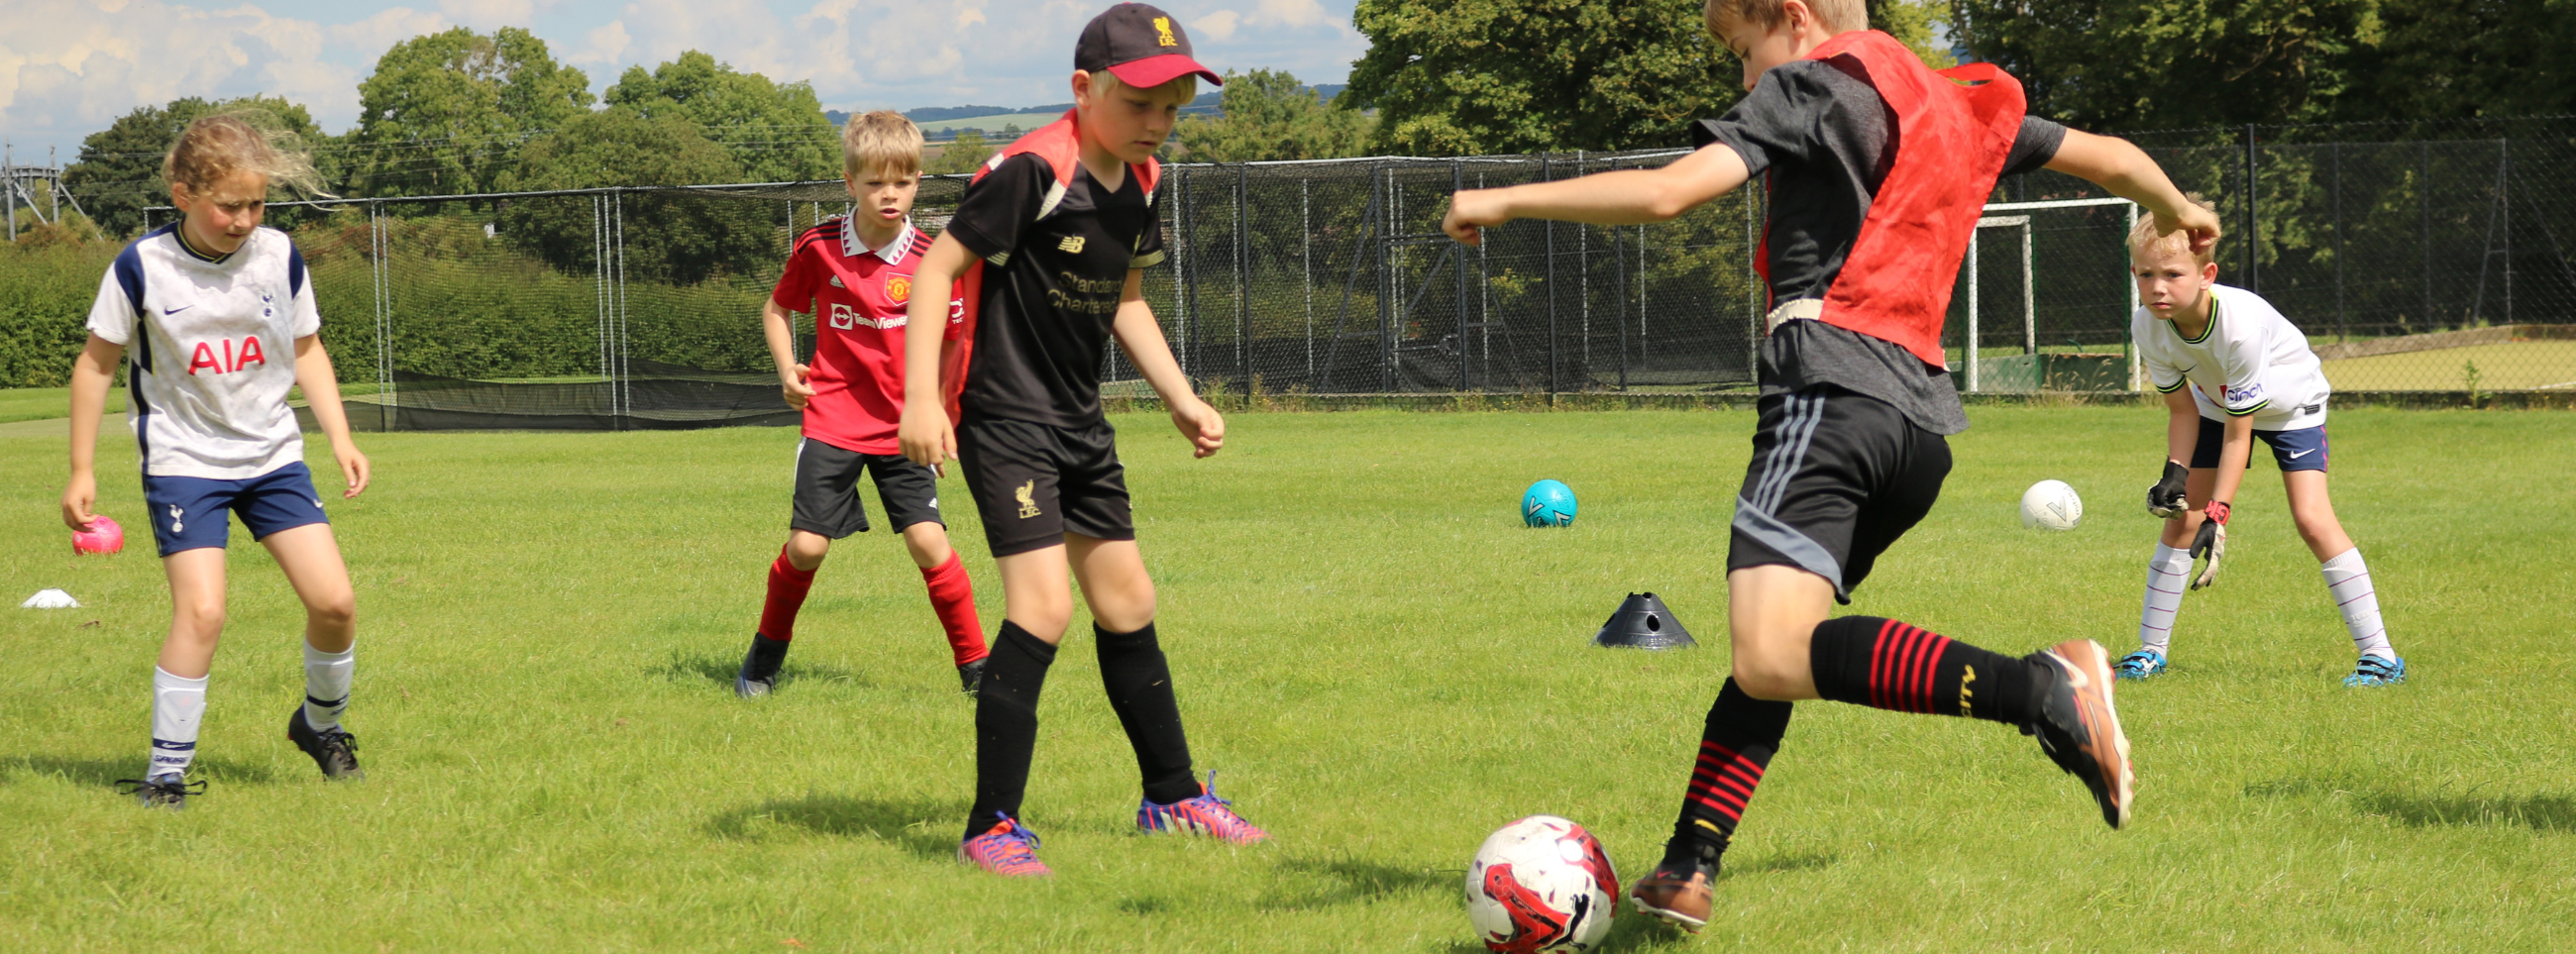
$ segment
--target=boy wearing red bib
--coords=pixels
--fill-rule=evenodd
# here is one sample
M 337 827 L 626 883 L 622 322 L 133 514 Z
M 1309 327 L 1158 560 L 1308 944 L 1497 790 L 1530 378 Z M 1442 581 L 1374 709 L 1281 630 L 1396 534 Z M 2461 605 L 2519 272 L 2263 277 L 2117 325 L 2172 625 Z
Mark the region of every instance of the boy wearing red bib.
M 1945 437 L 1968 426 L 1938 341 L 1949 292 L 1985 199 L 2000 176 L 2044 167 L 2084 177 L 2148 208 L 2160 232 L 2186 231 L 2201 246 L 2217 240 L 2216 218 L 2185 201 L 2150 160 L 2129 144 L 2025 116 L 2019 83 L 1986 63 L 1935 72 L 1888 35 L 1869 30 L 1862 0 L 1709 0 L 1707 28 L 1743 61 L 1747 96 L 1724 117 L 1693 126 L 1700 149 L 1662 169 L 1619 171 L 1574 180 L 1458 193 L 1443 228 L 1463 243 L 1518 217 L 1623 225 L 1667 221 L 1764 175 L 1771 215 L 1759 264 L 1771 290 L 1770 334 L 1762 347 L 1759 431 L 1731 527 L 1729 578 L 1732 669 L 1711 711 L 1665 859 L 1630 892 L 1640 909 L 1695 931 L 1708 920 L 1719 860 L 1784 734 L 1794 700 L 1827 699 L 1907 712 L 1947 714 L 2002 722 L 2038 738 L 2045 754 L 2086 783 L 2113 828 L 2128 819 L 2132 779 L 2105 650 L 2079 638 L 2021 658 L 1990 652 L 1893 619 L 1828 615 L 1869 574 L 1877 557 L 1930 509 L 1951 463 Z
M 888 110 L 853 117 L 844 128 L 845 179 L 855 204 L 852 216 L 822 222 L 798 237 L 786 267 L 763 312 L 763 324 L 788 404 L 803 411 L 789 540 L 771 566 L 761 622 L 735 682 L 738 696 L 751 699 L 769 694 L 793 636 L 796 618 L 832 541 L 870 529 L 855 486 L 863 472 L 872 476 L 889 523 L 903 538 L 947 637 L 964 692 L 976 692 L 988 653 L 975 609 L 972 585 L 940 519 L 935 471 L 902 458 L 895 436 L 904 396 L 903 352 L 915 270 L 931 241 L 908 220 L 918 187 L 922 135 L 909 120 Z M 790 312 L 807 312 L 815 317 L 816 347 L 812 366 L 797 363 Z M 942 320 L 921 333 L 944 338 L 950 323 Z

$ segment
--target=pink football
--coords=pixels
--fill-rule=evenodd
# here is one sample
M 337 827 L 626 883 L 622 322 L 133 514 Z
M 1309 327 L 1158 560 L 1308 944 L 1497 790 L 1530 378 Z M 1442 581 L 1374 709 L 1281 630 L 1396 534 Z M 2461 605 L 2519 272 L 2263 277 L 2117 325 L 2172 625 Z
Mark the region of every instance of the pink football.
M 90 531 L 74 531 L 73 543 L 76 553 L 86 553 L 111 554 L 121 551 L 124 543 L 124 534 L 119 524 L 108 516 L 94 516 Z

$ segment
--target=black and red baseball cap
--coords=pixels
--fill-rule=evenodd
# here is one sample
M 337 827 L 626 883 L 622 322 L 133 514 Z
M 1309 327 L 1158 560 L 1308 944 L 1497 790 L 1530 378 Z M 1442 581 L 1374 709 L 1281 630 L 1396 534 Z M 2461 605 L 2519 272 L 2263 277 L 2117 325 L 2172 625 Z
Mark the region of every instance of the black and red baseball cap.
M 1091 20 L 1082 31 L 1075 52 L 1075 69 L 1091 72 L 1108 71 L 1124 84 L 1141 89 L 1155 87 L 1185 75 L 1195 74 L 1212 84 L 1222 86 L 1222 77 L 1193 58 L 1191 43 L 1181 24 L 1168 13 L 1147 3 L 1119 3 Z

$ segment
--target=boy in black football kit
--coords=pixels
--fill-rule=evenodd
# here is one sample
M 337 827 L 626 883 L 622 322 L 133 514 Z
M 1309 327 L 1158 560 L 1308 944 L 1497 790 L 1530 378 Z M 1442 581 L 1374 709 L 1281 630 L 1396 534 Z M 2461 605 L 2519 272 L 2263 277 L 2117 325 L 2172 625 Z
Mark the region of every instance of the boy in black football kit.
M 1040 690 L 1070 620 L 1069 571 L 1092 610 L 1104 688 L 1131 742 L 1144 783 L 1137 824 L 1143 830 L 1203 834 L 1242 844 L 1267 838 L 1194 778 L 1169 670 L 1154 628 L 1155 594 L 1137 549 L 1123 473 L 1097 391 L 1108 338 L 1114 333 L 1201 458 L 1222 448 L 1223 419 L 1191 391 L 1141 293 L 1141 271 L 1165 258 L 1153 197 L 1158 168 L 1153 157 L 1200 78 L 1219 78 L 1190 57 L 1189 40 L 1172 17 L 1150 6 L 1126 2 L 1093 19 L 1078 41 L 1071 83 L 1076 104 L 1063 118 L 1020 139 L 989 161 L 916 271 L 912 322 L 936 327 L 955 281 L 969 301 L 964 382 L 955 419 L 943 413 L 943 346 L 931 335 L 907 340 L 907 394 L 899 434 L 905 455 L 927 466 L 960 459 L 1003 579 L 1007 616 L 992 644 L 977 709 L 977 791 L 960 858 L 1003 876 L 1045 875 L 1036 839 L 1019 816 L 1034 746 Z
M 1743 60 L 1747 96 L 1723 118 L 1694 125 L 1699 150 L 1661 169 L 1611 172 L 1575 180 L 1457 193 L 1443 229 L 1464 243 L 1481 241 L 1480 229 L 1527 217 L 1621 226 L 1669 220 L 1765 174 L 1772 199 L 1762 267 L 1772 292 L 1771 332 L 1760 353 L 1759 428 L 1731 527 L 1729 577 L 1732 671 L 1710 712 L 1666 857 L 1630 894 L 1641 910 L 1696 931 L 1710 916 L 1713 880 L 1740 816 L 1785 733 L 1794 700 L 1829 699 L 1900 711 L 1949 714 L 2001 722 L 2038 737 L 2045 753 L 2088 785 L 2113 828 L 2128 818 L 2133 776 L 2113 703 L 2108 655 L 2091 640 L 2070 640 L 2026 657 L 2002 656 L 1892 619 L 1828 615 L 1872 569 L 1875 559 L 1930 510 L 1952 461 L 1944 437 L 1968 426 L 1938 342 L 1950 288 L 1985 198 L 2000 175 L 2049 168 L 2088 179 L 2147 208 L 2161 233 L 2184 231 L 2203 249 L 2219 237 L 2215 217 L 2184 199 L 2149 158 L 2129 144 L 2025 116 L 2019 84 L 1987 63 L 1935 72 L 1888 35 L 1868 30 L 1863 0 L 1708 0 L 1708 30 Z

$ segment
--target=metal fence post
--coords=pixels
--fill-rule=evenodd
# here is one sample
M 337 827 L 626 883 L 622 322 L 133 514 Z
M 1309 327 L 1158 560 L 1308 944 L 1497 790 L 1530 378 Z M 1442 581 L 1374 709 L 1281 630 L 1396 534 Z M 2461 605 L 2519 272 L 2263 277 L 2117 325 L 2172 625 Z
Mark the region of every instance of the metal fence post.
M 2346 304 L 2345 267 L 2345 235 L 2342 211 L 2341 142 L 2337 141 L 2330 146 L 2332 175 L 2331 182 L 2335 269 L 2336 319 L 2339 342 L 2349 341 Z
M 2429 142 L 2419 142 L 2419 176 L 2417 182 L 2419 205 L 2419 240 L 2421 263 L 2421 280 L 2424 309 L 2424 320 L 2429 328 L 2435 317 L 2430 263 L 2432 255 L 2430 239 L 2430 183 Z
M 2246 277 L 2246 289 L 2260 293 L 2259 264 L 2260 231 L 2258 169 L 2255 126 L 2249 123 L 2245 128 L 2245 144 L 2244 161 L 2246 192 L 2245 207 L 2246 233 L 2244 273 Z
M 1312 238 L 1310 180 L 1300 178 L 1301 215 L 1301 265 L 1306 329 L 1305 340 L 1307 386 L 1311 391 L 1314 387 L 1314 320 L 1311 257 Z
M 1253 387 L 1253 372 L 1249 359 L 1250 320 L 1249 303 L 1249 249 L 1250 235 L 1247 223 L 1247 189 L 1248 165 L 1238 165 L 1235 195 L 1235 233 L 1237 337 L 1235 351 L 1237 371 L 1242 383 L 1242 394 L 1249 398 Z
M 1554 282 L 1556 267 L 1555 236 L 1555 220 L 1544 220 L 1544 254 L 1543 283 L 1547 291 L 1548 341 L 1548 392 L 1552 396 L 1560 390 L 1559 367 L 1559 329 L 1556 287 Z M 1542 182 L 1552 181 L 1552 153 L 1542 155 Z

